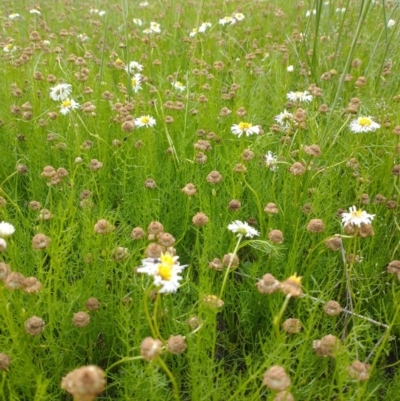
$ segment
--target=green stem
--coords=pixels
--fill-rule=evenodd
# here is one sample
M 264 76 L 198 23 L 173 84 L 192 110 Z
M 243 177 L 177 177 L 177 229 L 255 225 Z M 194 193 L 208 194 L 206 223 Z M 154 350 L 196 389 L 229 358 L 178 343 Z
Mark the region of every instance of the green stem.
M 286 294 L 285 300 L 277 316 L 275 316 L 273 322 L 276 333 L 279 334 L 279 325 L 283 315 L 285 311 L 290 300 L 291 296 L 289 293 L 287 296 Z
M 126 362 L 130 362 L 131 361 L 143 359 L 143 357 L 141 356 L 137 356 L 133 357 L 125 357 L 109 366 L 106 370 L 106 372 L 107 372 L 111 371 L 114 367 Z
M 153 325 L 156 335 L 155 339 L 156 338 L 157 338 L 164 342 L 164 340 L 161 335 L 159 330 L 158 319 L 158 307 L 160 303 L 161 299 L 161 297 L 160 293 L 157 293 L 154 310 L 153 313 Z
M 233 260 L 236 255 L 239 248 L 240 243 L 243 237 L 243 235 L 241 234 L 239 234 L 238 240 L 236 244 L 235 248 L 232 254 L 228 265 L 225 273 L 219 297 L 222 301 L 222 297 L 227 283 L 228 276 L 231 270 L 230 271 L 231 265 Z
M 180 399 L 179 392 L 176 380 L 174 376 L 163 360 L 159 356 L 158 361 L 163 369 L 170 379 L 173 387 L 173 395 L 175 399 L 179 401 Z
M 157 332 L 154 327 L 152 318 L 151 317 L 149 311 L 148 303 L 150 292 L 152 288 L 152 286 L 149 286 L 147 290 L 145 291 L 143 300 L 145 316 L 151 330 L 153 338 L 155 339 L 159 338 L 157 336 Z

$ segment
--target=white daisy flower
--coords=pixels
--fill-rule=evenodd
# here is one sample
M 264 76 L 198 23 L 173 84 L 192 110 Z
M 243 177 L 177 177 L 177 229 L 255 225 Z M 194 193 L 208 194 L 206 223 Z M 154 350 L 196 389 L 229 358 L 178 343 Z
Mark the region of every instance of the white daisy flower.
M 139 7 L 144 8 L 148 6 L 150 4 L 146 1 L 139 3 Z
M 225 17 L 219 20 L 219 24 L 222 25 L 230 24 L 231 25 L 235 24 L 236 22 L 235 18 L 233 18 L 229 16 L 225 16 Z
M 374 121 L 373 121 L 372 117 L 367 117 L 363 116 L 353 120 L 350 124 L 350 130 L 355 133 L 359 133 L 368 132 L 374 131 L 380 128 L 380 124 L 379 124 Z
M 146 34 L 151 34 L 153 31 L 151 29 L 147 28 L 143 30 L 143 33 Z
M 346 10 L 346 8 L 336 8 L 336 13 L 344 13 Z
M 141 19 L 134 18 L 133 21 L 134 24 L 140 26 L 142 26 L 143 23 Z
M 265 163 L 268 168 L 272 171 L 276 172 L 278 170 L 277 159 L 277 155 L 274 155 L 271 151 L 267 151 L 269 152 L 265 155 Z
M 227 228 L 232 232 L 238 234 L 237 237 L 243 237 L 252 238 L 255 236 L 259 236 L 259 232 L 252 227 L 246 222 L 242 222 L 242 221 L 237 220 L 229 224 Z
M 85 42 L 90 40 L 90 39 L 84 32 L 83 34 L 79 34 L 76 36 L 79 41 L 81 42 Z
M 235 13 L 234 15 L 233 13 L 233 18 L 237 21 L 241 21 L 245 19 L 245 18 L 244 14 L 240 13 Z
M 294 70 L 294 66 L 293 65 L 289 65 L 287 68 L 287 72 L 293 72 Z
M 289 112 L 285 109 L 284 112 L 282 112 L 276 116 L 275 116 L 274 120 L 282 127 L 288 128 L 287 127 L 292 123 L 293 119 L 293 114 Z
M 396 21 L 392 19 L 389 19 L 387 23 L 387 28 L 391 28 L 395 26 L 396 25 Z
M 156 125 L 156 120 L 152 117 L 148 115 L 144 116 L 142 116 L 138 118 L 135 119 L 135 126 L 140 127 L 152 127 Z
M 101 17 L 105 15 L 106 13 L 107 12 L 102 10 L 98 12 L 98 15 Z
M 62 83 L 55 86 L 50 89 L 50 97 L 55 101 L 62 101 L 68 98 L 72 91 L 72 86 L 69 84 Z
M 36 9 L 32 9 L 29 11 L 31 15 L 32 14 L 40 15 L 42 13 L 38 10 Z
M 160 293 L 175 293 L 181 285 L 182 276 L 180 274 L 187 265 L 181 265 L 178 261 L 179 257 L 166 252 L 167 253 L 161 255 L 159 259 L 147 258 L 142 261 L 142 266 L 137 269 L 137 273 L 143 273 L 153 277 L 153 283 L 158 287 L 162 287 L 157 291 Z
M 143 65 L 135 61 L 131 61 L 125 68 L 125 70 L 129 75 L 129 73 L 132 74 L 136 71 L 137 71 L 141 72 L 143 69 Z
M 132 79 L 131 82 L 132 88 L 135 93 L 142 89 L 141 84 L 141 83 L 143 79 L 141 74 L 137 73 L 136 73 Z
M 205 22 L 201 24 L 198 30 L 198 32 L 203 33 L 208 29 L 206 28 L 209 28 L 213 25 L 209 22 Z
M 309 10 L 307 11 L 305 16 L 308 17 L 310 17 L 312 15 L 316 15 L 316 9 L 312 9 L 314 10 Z
M 303 91 L 305 92 L 296 91 L 298 92 L 289 92 L 287 95 L 287 99 L 293 101 L 308 102 L 312 101 L 313 97 L 308 91 Z
M 369 214 L 361 209 L 357 210 L 356 206 L 353 206 L 349 208 L 350 213 L 342 213 L 342 222 L 344 226 L 349 225 L 354 225 L 360 227 L 362 223 L 367 224 L 371 224 L 372 220 L 374 219 L 375 215 Z
M 160 24 L 156 22 L 151 22 L 150 25 L 150 30 L 153 32 L 157 33 L 161 33 Z
M 80 105 L 72 99 L 67 99 L 63 101 L 60 107 L 60 113 L 64 115 L 65 115 L 69 114 L 71 110 L 74 110 L 80 107 Z
M 15 231 L 15 229 L 13 225 L 9 223 L 3 221 L 1 222 L 0 223 L 0 238 L 7 238 L 11 236 Z
M 191 37 L 197 36 L 196 35 L 198 32 L 197 28 L 193 28 L 189 35 Z
M 231 132 L 236 135 L 240 138 L 243 134 L 246 134 L 246 136 L 249 136 L 253 134 L 259 134 L 260 130 L 259 126 L 254 126 L 253 127 L 251 123 L 243 122 L 238 123 L 240 124 L 233 124 L 231 128 Z
M 100 12 L 98 11 L 100 10 L 91 8 L 90 10 L 89 8 L 89 13 L 92 14 L 97 14 Z
M 176 81 L 174 82 L 172 82 L 172 86 L 176 89 L 182 92 L 185 90 L 186 86 L 181 83 L 182 82 Z
M 20 17 L 20 14 L 16 13 L 11 13 L 13 14 L 10 14 L 8 18 L 11 20 L 12 20 L 16 19 Z
M 6 53 L 13 52 L 17 49 L 16 48 L 13 44 L 10 43 L 8 44 L 7 45 L 3 47 L 3 51 Z

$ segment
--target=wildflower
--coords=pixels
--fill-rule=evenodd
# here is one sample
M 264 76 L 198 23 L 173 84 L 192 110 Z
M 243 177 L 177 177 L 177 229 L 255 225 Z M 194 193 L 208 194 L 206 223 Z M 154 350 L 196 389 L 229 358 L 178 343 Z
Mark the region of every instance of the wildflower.
M 312 233 L 319 233 L 323 231 L 325 227 L 323 222 L 319 219 L 311 219 L 307 226 L 307 230 Z
M 259 292 L 263 294 L 270 294 L 276 292 L 280 287 L 280 283 L 272 274 L 268 273 L 263 276 L 261 280 L 258 281 L 256 285 Z
M 146 1 L 142 2 L 139 3 L 139 7 L 144 8 L 148 6 L 150 4 Z
M 287 279 L 285 281 L 281 282 L 280 289 L 284 294 L 293 297 L 300 297 L 302 294 L 301 281 L 301 277 L 296 276 L 296 274 L 291 276 Z
M 29 10 L 30 15 L 31 14 L 39 15 L 42 13 L 38 10 L 36 9 L 33 9 Z
M 264 374 L 263 380 L 263 384 L 272 390 L 279 391 L 283 391 L 287 389 L 291 384 L 291 380 L 286 373 L 284 368 L 280 366 L 276 365 L 268 369 Z
M 4 282 L 4 284 L 6 288 L 10 290 L 14 290 L 19 289 L 23 287 L 25 278 L 21 273 L 15 272 L 11 272 L 5 277 Z
M 277 115 L 274 119 L 280 126 L 285 128 L 289 127 L 293 120 L 293 114 L 289 112 L 285 109 L 284 111 Z
M 102 10 L 98 12 L 98 15 L 101 17 L 105 15 L 106 13 L 106 11 Z
M 244 133 L 248 136 L 252 135 L 253 134 L 258 134 L 260 133 L 260 129 L 258 126 L 254 126 L 253 127 L 251 123 L 243 122 L 238 123 L 240 124 L 233 124 L 231 128 L 231 132 L 236 135 L 240 138 L 243 134 Z
M 7 238 L 11 236 L 15 231 L 15 229 L 13 225 L 9 223 L 3 221 L 1 222 L 0 223 L 0 238 Z
M 234 13 L 232 18 L 233 18 L 237 21 L 241 21 L 245 19 L 245 16 L 241 13 Z
M 343 309 L 337 301 L 331 300 L 330 299 L 325 305 L 323 309 L 326 314 L 330 316 L 336 316 L 340 314 L 343 310 Z
M 130 74 L 134 73 L 136 71 L 141 72 L 143 69 L 143 65 L 135 61 L 132 61 L 125 67 L 125 71 Z
M 274 214 L 278 214 L 279 212 L 279 211 L 275 203 L 271 202 L 269 203 L 268 203 L 264 209 L 265 212 L 271 215 Z
M 115 230 L 115 226 L 111 223 L 104 219 L 100 219 L 94 226 L 94 229 L 95 233 L 100 234 L 106 234 L 110 233 Z
M 182 191 L 185 195 L 189 196 L 191 196 L 195 195 L 197 191 L 195 185 L 191 183 L 188 183 L 183 189 L 182 187 Z
M 142 266 L 137 269 L 137 273 L 144 273 L 152 277 L 154 285 L 160 286 L 159 293 L 173 293 L 177 291 L 180 286 L 180 281 L 183 278 L 179 275 L 187 265 L 181 265 L 178 261 L 179 256 L 174 256 L 169 252 L 161 254 L 160 258 L 147 258 L 142 261 Z
M 234 233 L 238 233 L 237 238 L 242 237 L 244 236 L 248 238 L 252 238 L 255 236 L 259 236 L 259 232 L 252 227 L 246 222 L 242 222 L 238 220 L 237 220 L 232 223 L 228 225 L 228 229 Z
M 200 227 L 201 226 L 203 226 L 208 223 L 209 219 L 204 213 L 200 212 L 198 212 L 192 219 L 193 224 Z
M 94 365 L 87 366 L 84 366 L 74 370 L 61 379 L 61 388 L 73 395 L 73 398 L 77 400 L 92 401 L 100 393 L 104 390 L 106 384 L 105 373 L 102 369 Z
M 215 309 L 222 308 L 222 307 L 224 304 L 224 302 L 215 295 L 208 295 L 203 298 L 203 303 L 209 307 Z
M 34 250 L 39 250 L 47 248 L 50 244 L 51 240 L 50 238 L 43 234 L 36 234 L 32 239 L 32 246 Z
M 197 34 L 198 30 L 197 28 L 193 28 L 189 35 L 191 37 L 193 37 Z
M 133 22 L 135 25 L 142 26 L 143 24 L 142 20 L 140 19 L 135 18 L 134 17 Z
M 396 21 L 392 19 L 389 19 L 387 23 L 387 28 L 391 28 L 395 26 L 396 25 Z
M 24 278 L 23 285 L 23 291 L 30 294 L 33 293 L 37 293 L 41 291 L 42 287 L 42 285 L 40 281 L 35 277 L 26 277 L 28 278 Z
M 60 108 L 60 113 L 64 115 L 65 115 L 69 114 L 71 110 L 75 110 L 75 109 L 79 108 L 79 104 L 77 103 L 72 99 L 67 99 L 63 101 Z
M 151 22 L 150 25 L 150 30 L 153 32 L 157 33 L 161 33 L 160 24 L 155 22 Z
M 172 86 L 176 89 L 182 92 L 184 91 L 186 87 L 181 82 L 177 81 L 173 82 L 172 81 Z
M 362 223 L 369 225 L 370 225 L 375 216 L 375 215 L 368 214 L 368 213 L 360 209 L 357 210 L 356 206 L 353 206 L 349 208 L 350 213 L 342 213 L 341 218 L 342 216 L 342 222 L 344 226 L 351 225 L 355 226 L 360 227 Z
M 3 51 L 6 53 L 12 52 L 16 50 L 16 47 L 11 43 L 7 44 L 7 45 L 3 47 Z
M 11 272 L 11 269 L 9 265 L 3 262 L 0 262 L 0 280 L 3 281 L 4 281 Z
M 152 117 L 148 115 L 146 116 L 142 116 L 138 118 L 135 119 L 135 126 L 140 127 L 144 127 L 142 126 L 148 127 L 152 127 L 156 125 L 156 120 Z
M 283 232 L 277 229 L 274 229 L 273 231 L 272 229 L 268 235 L 269 239 L 272 243 L 279 244 L 283 242 L 284 241 Z
M 238 266 L 240 261 L 237 255 L 232 253 L 229 253 L 224 255 L 222 261 L 223 265 L 224 265 L 230 269 L 232 269 Z
M 379 124 L 372 120 L 372 117 L 367 117 L 363 116 L 353 120 L 350 124 L 350 130 L 354 133 L 358 133 L 369 132 L 374 131 L 380 128 L 380 124 Z
M 143 79 L 142 75 L 138 73 L 136 73 L 132 79 L 131 82 L 132 88 L 135 93 L 142 89 L 141 84 L 141 83 Z
M 20 16 L 21 15 L 17 13 L 14 13 L 10 14 L 8 18 L 11 20 L 18 19 Z
M 312 101 L 313 97 L 308 91 L 300 92 L 301 91 L 297 91 L 295 92 L 289 92 L 287 95 L 287 99 L 294 102 L 296 101 L 303 102 L 308 102 Z
M 268 168 L 272 171 L 276 172 L 278 169 L 277 160 L 277 156 L 275 155 L 270 151 L 268 151 L 268 152 L 265 156 L 265 163 Z
M 237 211 L 238 210 L 241 208 L 241 202 L 238 200 L 232 199 L 234 200 L 231 200 L 228 204 L 228 208 L 233 211 Z
M 72 90 L 72 86 L 69 84 L 62 83 L 55 86 L 50 89 L 50 97 L 55 101 L 63 101 L 69 98 L 70 93 L 71 95 Z
M 7 242 L 2 238 L 0 238 L 0 252 L 4 252 L 6 250 L 7 246 Z
M 225 17 L 219 20 L 219 24 L 224 26 L 224 25 L 228 24 L 232 25 L 236 23 L 236 22 L 235 18 L 229 17 L 231 16 L 225 16 Z
M 161 352 L 162 350 L 162 342 L 158 339 L 156 340 L 151 337 L 146 337 L 142 342 L 140 347 L 140 351 L 141 355 L 146 361 L 150 361 L 156 359 Z
M 213 25 L 209 22 L 205 22 L 201 24 L 198 30 L 198 32 L 203 33 L 207 30 L 207 28 L 211 27 Z
M 294 69 L 293 65 L 289 65 L 288 67 L 287 65 L 287 72 L 293 72 L 294 70 Z
M 308 17 L 310 17 L 312 15 L 316 15 L 316 9 L 312 9 L 314 10 L 309 10 L 307 11 L 305 16 Z
M 217 183 L 221 182 L 223 178 L 221 174 L 217 171 L 213 171 L 209 173 L 206 178 L 207 182 L 214 184 Z

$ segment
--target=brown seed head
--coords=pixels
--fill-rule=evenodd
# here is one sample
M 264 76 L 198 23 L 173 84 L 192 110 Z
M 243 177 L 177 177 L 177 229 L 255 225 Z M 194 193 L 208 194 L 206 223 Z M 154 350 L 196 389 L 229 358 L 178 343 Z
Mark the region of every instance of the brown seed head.
M 208 223 L 209 219 L 204 213 L 200 212 L 198 212 L 192 219 L 193 224 L 200 227 L 201 226 L 203 226 Z
M 38 293 L 42 289 L 42 285 L 40 281 L 35 277 L 28 277 L 24 279 L 23 286 L 23 291 L 26 293 Z
M 173 246 L 176 240 L 175 239 L 170 233 L 161 233 L 157 235 L 157 240 L 159 244 L 166 247 L 170 247 Z
M 388 273 L 393 274 L 399 275 L 400 273 L 400 261 L 398 260 L 394 260 L 390 262 L 387 268 Z
M 265 294 L 270 294 L 275 292 L 280 289 L 280 283 L 272 274 L 268 273 L 261 278 L 256 285 L 260 293 Z
M 203 303 L 209 307 L 213 309 L 215 309 L 222 308 L 222 307 L 224 304 L 224 302 L 215 295 L 208 295 L 203 298 Z
M 218 258 L 215 258 L 208 264 L 210 268 L 215 270 L 220 271 L 223 269 L 223 265 L 222 261 Z
M 11 270 L 10 266 L 7 264 L 3 262 L 0 262 L 0 280 L 3 281 L 4 281 L 9 274 L 10 274 Z
M 299 163 L 300 162 L 295 162 L 290 168 L 290 173 L 296 176 L 302 175 L 304 174 L 306 170 L 303 164 Z
M 145 180 L 144 186 L 149 189 L 155 189 L 157 187 L 156 183 L 153 178 L 149 178 Z
M 101 304 L 97 298 L 93 297 L 90 297 L 85 303 L 85 307 L 90 311 L 95 311 L 99 309 L 101 305 Z
M 183 188 L 182 187 L 182 192 L 188 196 L 192 196 L 196 194 L 197 191 L 194 185 L 195 184 L 189 183 Z
M 296 277 L 298 276 L 294 275 L 292 276 L 280 283 L 280 289 L 285 295 L 289 295 L 292 297 L 300 297 L 302 294 L 301 281 L 301 277 Z
M 0 370 L 4 371 L 7 370 L 7 369 L 11 362 L 11 357 L 6 354 L 2 353 L 0 353 Z
M 269 240 L 273 243 L 277 244 L 281 244 L 284 240 L 283 234 L 282 231 L 275 229 L 276 230 L 271 230 L 269 234 L 268 233 Z
M 274 214 L 278 214 L 279 212 L 279 211 L 275 203 L 269 202 L 264 209 L 265 212 L 271 215 Z
M 154 243 L 151 244 L 150 243 L 146 249 L 145 253 L 148 258 L 159 258 L 163 252 L 165 248 L 158 244 Z
M 106 234 L 110 233 L 115 230 L 115 226 L 111 224 L 111 223 L 104 219 L 101 219 L 95 224 L 94 229 L 95 233 L 100 234 Z
M 19 289 L 23 287 L 25 278 L 21 273 L 13 272 L 9 272 L 9 274 L 5 277 L 4 282 L 5 287 L 10 290 L 14 290 Z M 7 266 L 9 265 L 4 265 Z
M 230 268 L 231 269 L 235 268 L 236 267 L 239 265 L 239 260 L 238 256 L 231 253 L 227 254 L 225 254 L 222 261 L 225 266 Z
M 323 222 L 319 219 L 311 219 L 307 226 L 307 230 L 312 233 L 319 233 L 323 231 L 325 227 Z
M 222 179 L 222 175 L 217 171 L 213 171 L 208 174 L 206 179 L 207 181 L 208 182 L 214 184 L 221 182 L 223 178 Z
M 152 221 L 149 225 L 148 228 L 148 232 L 149 234 L 158 235 L 158 234 L 163 232 L 164 231 L 164 227 L 160 222 L 156 221 Z
M 285 391 L 281 391 L 276 394 L 275 395 L 272 401 L 294 401 L 294 397 L 293 396 L 290 392 Z
M 371 365 L 363 363 L 357 360 L 347 367 L 347 368 L 349 375 L 351 378 L 359 381 L 363 381 L 368 380 L 369 376 L 369 372 L 371 368 Z
M 135 227 L 132 231 L 130 235 L 131 238 L 137 240 L 142 238 L 145 237 L 146 234 L 144 230 L 140 227 Z
M 238 200 L 234 200 L 236 199 L 229 201 L 228 207 L 230 210 L 235 211 L 239 210 L 241 207 L 241 202 Z

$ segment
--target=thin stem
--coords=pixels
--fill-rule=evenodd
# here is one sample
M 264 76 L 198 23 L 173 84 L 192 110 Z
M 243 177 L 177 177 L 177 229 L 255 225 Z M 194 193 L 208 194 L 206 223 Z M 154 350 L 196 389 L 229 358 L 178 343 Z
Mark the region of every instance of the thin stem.
M 106 370 L 106 372 L 107 372 L 111 371 L 114 367 L 126 362 L 130 362 L 131 361 L 143 359 L 143 357 L 141 356 L 137 356 L 133 357 L 125 357 L 109 366 Z
M 157 339 L 157 332 L 154 327 L 153 324 L 153 322 L 149 312 L 148 301 L 150 293 L 150 292 L 152 288 L 150 285 L 149 288 L 145 291 L 143 301 L 144 308 L 146 319 L 148 323 L 152 333 L 153 338 L 156 339 Z
M 236 255 L 241 241 L 243 237 L 243 235 L 241 234 L 239 234 L 237 243 L 236 244 L 235 248 L 232 254 L 228 265 L 225 273 L 221 289 L 219 297 L 221 300 L 227 283 L 227 279 L 230 272 L 231 265 Z
M 173 387 L 173 395 L 175 399 L 179 401 L 180 400 L 179 391 L 176 380 L 174 376 L 163 360 L 159 356 L 158 361 L 170 379 Z

